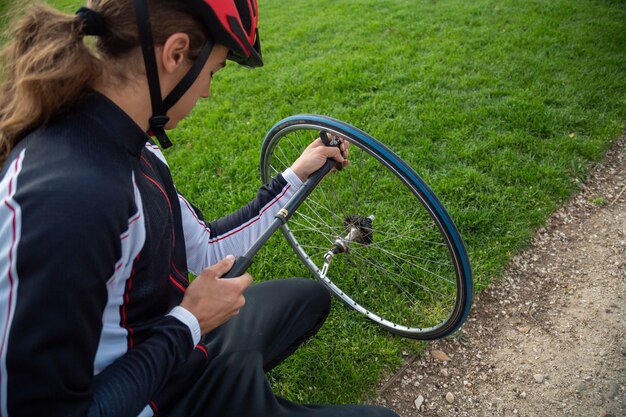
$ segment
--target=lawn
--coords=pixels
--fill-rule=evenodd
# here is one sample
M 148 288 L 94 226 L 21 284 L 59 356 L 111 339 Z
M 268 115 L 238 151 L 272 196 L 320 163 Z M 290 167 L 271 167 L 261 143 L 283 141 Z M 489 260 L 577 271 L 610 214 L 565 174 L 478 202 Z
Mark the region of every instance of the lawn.
M 468 246 L 478 291 L 498 279 L 510 258 L 526 246 L 533 233 L 553 211 L 579 189 L 590 169 L 626 128 L 626 8 L 621 0 L 565 0 L 543 1 L 488 0 L 329 0 L 280 2 L 260 0 L 260 16 L 265 66 L 251 71 L 231 64 L 214 78 L 211 98 L 200 103 L 192 115 L 170 134 L 176 146 L 166 152 L 178 188 L 210 218 L 227 214 L 253 197 L 259 184 L 258 164 L 263 136 L 280 118 L 299 113 L 323 114 L 347 121 L 377 137 L 407 161 L 430 184 L 453 216 Z M 392 337 L 337 304 L 321 333 L 269 376 L 278 393 L 291 399 L 308 402 L 356 402 L 371 397 L 380 378 L 400 366 L 404 354 L 424 350 L 425 344 Z M 251 270 L 256 279 L 308 274 L 277 233 L 258 256 Z M 64 0 L 48 1 L 71 13 L 81 2 Z

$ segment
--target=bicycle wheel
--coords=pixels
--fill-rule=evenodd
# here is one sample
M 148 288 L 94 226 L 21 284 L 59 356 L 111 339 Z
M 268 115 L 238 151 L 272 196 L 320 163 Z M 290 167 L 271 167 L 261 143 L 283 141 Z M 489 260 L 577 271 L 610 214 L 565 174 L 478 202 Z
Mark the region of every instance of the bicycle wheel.
M 261 176 L 264 183 L 293 163 L 308 144 L 323 130 L 350 142 L 349 166 L 341 171 L 331 173 L 323 180 L 281 229 L 292 249 L 315 277 L 323 282 L 335 296 L 345 304 L 395 334 L 416 339 L 433 339 L 443 337 L 456 330 L 466 318 L 471 306 L 473 286 L 471 269 L 465 246 L 457 229 L 443 205 L 415 171 L 379 141 L 353 126 L 328 117 L 316 115 L 297 115 L 282 120 L 270 130 L 264 140 L 261 155 Z

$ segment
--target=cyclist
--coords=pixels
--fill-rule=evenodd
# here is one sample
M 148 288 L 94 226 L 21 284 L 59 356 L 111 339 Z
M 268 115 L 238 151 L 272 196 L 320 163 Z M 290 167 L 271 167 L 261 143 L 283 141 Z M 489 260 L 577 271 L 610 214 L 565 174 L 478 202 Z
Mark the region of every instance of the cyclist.
M 252 285 L 250 274 L 230 279 L 219 279 L 233 265 L 232 255 L 242 254 L 291 194 L 329 157 L 345 166 L 344 149 L 324 147 L 318 138 L 293 165 L 259 190 L 257 197 L 246 206 L 223 218 L 210 222 L 176 190 L 161 148 L 171 145 L 164 129 L 171 129 L 192 110 L 198 99 L 209 96 L 211 76 L 224 66 L 226 58 L 250 67 L 262 66 L 256 0 L 94 0 L 75 15 L 65 15 L 45 6 L 33 6 L 16 22 L 3 52 L 0 92 L 0 310 L 0 416 L 233 416 L 393 416 L 392 412 L 381 407 L 349 405 L 299 405 L 273 395 L 265 375 L 319 329 L 329 312 L 329 293 L 315 281 L 300 279 L 274 280 Z M 188 270 L 198 276 L 189 284 Z M 93 48 L 83 37 L 94 36 Z M 156 135 L 161 147 L 145 132 Z

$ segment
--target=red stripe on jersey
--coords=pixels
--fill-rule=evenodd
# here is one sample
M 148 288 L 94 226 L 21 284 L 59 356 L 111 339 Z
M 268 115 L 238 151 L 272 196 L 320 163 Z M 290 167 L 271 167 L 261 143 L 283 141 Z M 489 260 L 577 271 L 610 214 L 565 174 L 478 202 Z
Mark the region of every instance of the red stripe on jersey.
M 177 282 L 175 278 L 170 275 L 169 278 L 171 282 L 183 292 L 186 292 L 186 290 L 181 284 Z
M 232 231 L 228 234 L 223 236 L 220 236 L 208 242 L 209 244 L 217 242 L 227 238 L 245 229 L 253 224 L 259 220 L 263 214 L 283 197 L 291 187 L 289 184 L 281 194 L 277 197 L 260 212 L 255 219 L 244 225 L 239 228 Z

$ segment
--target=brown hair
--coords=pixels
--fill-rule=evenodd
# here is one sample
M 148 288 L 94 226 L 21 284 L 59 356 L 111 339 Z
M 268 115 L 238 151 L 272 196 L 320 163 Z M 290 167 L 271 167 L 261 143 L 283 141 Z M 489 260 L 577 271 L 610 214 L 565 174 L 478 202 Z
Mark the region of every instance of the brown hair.
M 92 47 L 84 41 L 83 21 L 79 16 L 63 14 L 45 5 L 31 6 L 9 29 L 9 40 L 0 53 L 0 165 L 4 163 L 9 152 L 26 133 L 44 124 L 57 115 L 70 107 L 91 91 L 94 84 L 103 74 L 123 82 L 135 74 L 144 72 L 143 61 L 137 59 L 140 44 L 132 2 L 127 0 L 91 0 L 88 7 L 100 13 L 104 21 L 104 33 L 97 37 Z M 206 28 L 186 11 L 182 9 L 181 2 L 176 0 L 149 0 L 149 7 L 154 43 L 161 46 L 175 31 L 189 34 L 191 46 L 190 58 L 195 58 L 207 37 Z

